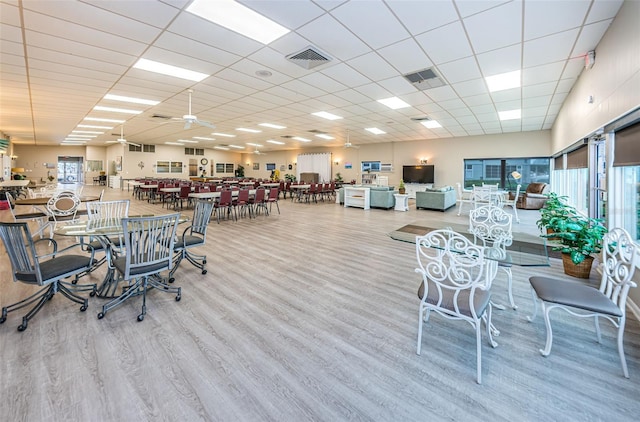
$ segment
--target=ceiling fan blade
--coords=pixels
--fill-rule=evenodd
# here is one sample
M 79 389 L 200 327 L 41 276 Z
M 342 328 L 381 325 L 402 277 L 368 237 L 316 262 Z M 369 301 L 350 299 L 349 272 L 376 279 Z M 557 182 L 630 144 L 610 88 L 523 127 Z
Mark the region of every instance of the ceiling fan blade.
M 202 126 L 208 127 L 212 129 L 215 129 L 215 125 L 209 122 L 200 120 L 196 120 L 196 124 L 197 123 Z
M 109 140 L 111 141 L 107 141 L 104 143 L 109 144 L 116 143 L 119 141 L 113 140 Z
M 185 121 L 184 129 L 186 129 L 184 130 L 190 129 L 191 125 L 191 121 Z
M 139 147 L 142 145 L 131 142 L 127 142 L 129 141 L 125 142 L 130 145 L 137 146 L 135 147 Z

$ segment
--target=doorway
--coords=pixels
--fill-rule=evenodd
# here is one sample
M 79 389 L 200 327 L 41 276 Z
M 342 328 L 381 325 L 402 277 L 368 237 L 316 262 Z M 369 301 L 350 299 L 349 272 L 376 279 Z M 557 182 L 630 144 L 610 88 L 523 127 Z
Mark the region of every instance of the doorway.
M 70 183 L 78 183 L 82 184 L 84 182 L 82 177 L 83 157 L 71 157 L 65 156 L 63 157 L 59 156 L 58 158 L 57 179 L 59 183 L 67 184 Z

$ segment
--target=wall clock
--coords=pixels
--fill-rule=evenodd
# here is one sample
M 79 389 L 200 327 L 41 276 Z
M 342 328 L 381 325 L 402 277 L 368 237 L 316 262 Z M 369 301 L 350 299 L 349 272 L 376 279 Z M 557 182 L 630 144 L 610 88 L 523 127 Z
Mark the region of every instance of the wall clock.
M 206 165 L 208 164 L 208 160 L 206 158 L 202 158 L 200 161 L 200 162 L 202 165 Z

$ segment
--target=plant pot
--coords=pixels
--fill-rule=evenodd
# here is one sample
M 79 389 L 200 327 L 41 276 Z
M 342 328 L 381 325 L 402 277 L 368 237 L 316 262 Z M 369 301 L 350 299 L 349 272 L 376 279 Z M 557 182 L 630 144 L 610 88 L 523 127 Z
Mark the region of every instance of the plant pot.
M 571 258 L 570 254 L 563 253 L 562 258 L 563 266 L 565 274 L 578 278 L 589 279 L 592 265 L 594 258 L 591 256 L 586 257 L 582 263 L 578 264 L 574 264 Z
M 555 233 L 553 229 L 549 228 L 546 228 L 546 231 L 547 235 Z M 559 240 L 559 238 L 554 236 L 550 236 L 552 237 L 547 237 L 547 240 Z
M 405 194 L 406 190 L 405 188 L 400 188 L 398 189 L 399 193 L 400 194 Z

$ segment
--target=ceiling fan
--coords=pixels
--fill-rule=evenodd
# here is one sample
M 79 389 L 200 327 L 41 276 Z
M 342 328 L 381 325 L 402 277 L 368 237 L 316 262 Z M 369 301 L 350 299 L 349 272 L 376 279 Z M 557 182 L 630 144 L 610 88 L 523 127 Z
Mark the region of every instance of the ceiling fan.
M 266 155 L 268 154 L 260 151 L 256 148 L 253 152 L 253 154 L 260 155 Z
M 349 132 L 347 129 L 347 138 L 345 144 L 344 144 L 343 148 L 353 148 L 358 149 L 359 147 L 360 146 L 354 145 L 350 142 L 349 136 Z
M 124 137 L 123 130 L 124 125 L 121 125 L 120 137 L 118 139 L 110 141 L 106 141 L 107 144 L 116 143 L 133 145 L 137 147 L 141 146 L 140 145 L 132 142 L 127 141 Z
M 182 116 L 182 118 L 173 118 L 177 120 L 182 120 L 185 122 L 184 129 L 190 129 L 193 123 L 195 123 L 199 125 L 211 128 L 215 128 L 215 125 L 209 122 L 201 120 L 198 120 L 197 116 L 192 114 L 192 96 L 193 90 L 189 88 L 188 92 L 189 96 L 188 110 L 188 114 Z

